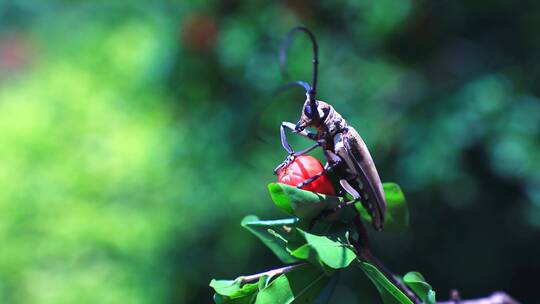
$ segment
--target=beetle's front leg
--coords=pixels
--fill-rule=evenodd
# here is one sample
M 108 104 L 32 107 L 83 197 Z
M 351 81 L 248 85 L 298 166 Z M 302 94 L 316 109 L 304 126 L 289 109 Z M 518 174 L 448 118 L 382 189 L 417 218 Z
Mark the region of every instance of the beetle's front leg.
M 309 132 L 308 130 L 296 131 L 295 128 L 295 124 L 288 122 L 282 122 L 280 129 L 281 141 L 284 148 L 289 154 L 285 160 L 274 169 L 274 174 L 278 174 L 276 173 L 283 168 L 288 166 L 298 156 L 308 153 L 314 149 L 324 144 L 324 140 L 316 140 L 316 133 Z M 294 151 L 288 142 L 285 129 L 288 129 L 295 133 L 303 136 L 310 139 L 318 141 L 314 145 L 298 152 L 294 152 Z
M 290 155 L 294 154 L 294 150 L 293 149 L 287 140 L 287 135 L 285 131 L 285 129 L 289 129 L 290 130 L 294 133 L 301 135 L 312 140 L 317 140 L 317 134 L 309 131 L 305 129 L 301 131 L 296 131 L 296 125 L 291 122 L 283 121 L 279 127 L 279 132 L 281 136 L 281 144 Z M 314 145 L 316 146 L 306 149 L 306 153 L 314 149 L 318 145 Z
M 286 135 L 286 130 L 284 129 L 288 129 L 295 133 L 310 139 L 312 140 L 316 140 L 317 134 L 315 133 L 309 132 L 308 130 L 296 131 L 295 126 L 296 128 L 296 125 L 290 122 L 283 122 L 280 126 L 281 143 L 284 148 L 289 154 L 293 154 L 295 152 L 294 151 L 288 142 Z

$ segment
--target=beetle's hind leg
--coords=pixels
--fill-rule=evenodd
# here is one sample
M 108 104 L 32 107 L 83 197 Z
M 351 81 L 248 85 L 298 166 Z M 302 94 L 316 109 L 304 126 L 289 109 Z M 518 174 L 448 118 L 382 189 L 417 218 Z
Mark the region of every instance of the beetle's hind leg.
M 345 191 L 353 196 L 353 199 L 345 202 L 332 209 L 323 210 L 319 215 L 310 222 L 309 229 L 310 230 L 320 221 L 329 216 L 341 210 L 342 209 L 355 204 L 361 200 L 361 196 L 349 183 L 346 179 L 342 179 L 339 181 Z
M 348 206 L 352 205 L 360 200 L 360 196 L 357 191 L 354 190 L 350 185 L 347 180 L 343 179 L 339 181 L 341 182 L 340 183 L 345 190 L 353 196 L 353 200 L 343 203 L 332 209 L 328 209 L 324 210 L 315 218 L 310 222 L 309 228 L 310 230 L 320 221 L 331 215 Z M 338 164 L 337 162 L 336 165 Z
M 368 198 L 367 194 L 362 191 L 362 185 L 359 185 L 359 190 L 361 191 L 358 191 L 349 183 L 354 181 L 356 177 L 352 177 L 349 179 L 344 179 L 340 180 L 340 183 L 344 190 L 348 193 L 354 198 L 339 205 L 338 208 L 343 208 L 347 206 L 352 205 L 358 202 L 363 201 L 367 201 L 369 197 Z
M 353 199 L 345 202 L 339 205 L 337 209 L 344 208 L 348 206 L 353 205 L 358 202 L 361 202 L 363 207 L 364 207 L 373 220 L 372 223 L 373 227 L 377 230 L 382 230 L 382 224 L 377 224 L 376 219 L 377 211 L 372 199 L 368 195 L 366 192 L 362 191 L 363 189 L 361 182 L 359 182 L 357 190 L 348 183 L 351 182 L 355 182 L 355 178 L 348 181 L 344 180 L 340 180 L 342 187 L 349 193 L 353 196 Z
M 343 187 L 343 189 L 353 197 L 354 201 L 356 201 L 360 200 L 361 196 L 359 192 L 351 186 L 348 180 L 346 179 L 342 179 L 339 181 L 341 186 Z

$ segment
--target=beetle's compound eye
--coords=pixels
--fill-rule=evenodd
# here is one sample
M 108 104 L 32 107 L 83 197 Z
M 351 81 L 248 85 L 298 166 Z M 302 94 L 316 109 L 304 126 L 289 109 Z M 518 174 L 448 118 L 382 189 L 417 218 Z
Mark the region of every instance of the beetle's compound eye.
M 310 105 L 306 105 L 304 108 L 304 114 L 309 118 L 313 117 L 312 116 L 312 109 Z

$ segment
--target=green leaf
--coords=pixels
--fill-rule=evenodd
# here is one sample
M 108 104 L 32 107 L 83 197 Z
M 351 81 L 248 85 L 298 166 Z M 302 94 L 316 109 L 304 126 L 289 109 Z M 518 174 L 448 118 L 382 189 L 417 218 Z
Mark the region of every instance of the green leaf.
M 392 183 L 383 183 L 383 187 L 387 204 L 387 209 L 385 216 L 384 227 L 385 231 L 392 231 L 396 232 L 405 230 L 409 224 L 409 212 L 405 197 L 398 184 Z M 355 206 L 363 219 L 371 224 L 371 217 L 367 211 L 363 207 L 360 203 L 356 203 Z
M 238 298 L 234 298 L 234 299 L 224 296 L 218 294 L 214 294 L 213 299 L 215 304 L 251 304 L 255 303 L 255 301 L 257 293 L 252 293 L 254 294 L 244 297 Z
M 327 236 L 320 236 L 309 233 L 297 228 L 296 231 L 303 241 L 304 242 L 290 242 L 287 247 L 293 256 L 299 259 L 308 260 L 317 265 L 321 263 L 333 269 L 339 269 L 347 267 L 356 257 L 356 255 L 347 242 L 344 236 L 333 237 L 334 240 Z
M 238 278 L 234 280 L 217 280 L 213 279 L 210 283 L 210 287 L 211 287 L 215 290 L 214 301 L 217 304 L 248 304 L 253 302 L 259 289 L 258 288 L 259 283 L 252 283 L 242 284 L 241 278 Z
M 436 294 L 434 290 L 431 290 L 428 292 L 428 296 L 425 302 L 427 303 L 425 304 L 435 304 L 437 303 L 436 298 Z
M 267 287 L 273 277 L 274 276 L 264 275 L 259 279 L 258 284 L 258 289 L 261 290 L 262 290 Z
M 287 185 L 279 183 L 272 183 L 268 185 L 269 191 L 273 201 L 279 209 L 291 215 L 297 216 L 303 224 L 300 227 L 306 227 L 305 223 L 309 223 L 319 215 L 322 211 L 334 209 L 340 204 L 344 202 L 343 198 L 306 191 Z M 403 231 L 408 227 L 409 221 L 409 213 L 404 194 L 396 183 L 383 183 L 383 187 L 387 204 L 387 208 L 384 225 L 385 231 Z M 331 216 L 324 219 L 324 221 L 328 221 L 345 220 L 355 214 L 344 208 Z M 364 208 L 360 201 L 354 205 L 365 222 L 371 223 L 372 219 L 368 212 Z
M 268 187 L 272 199 L 277 207 L 281 210 L 291 215 L 297 216 L 303 223 L 309 223 L 319 215 L 323 210 L 336 208 L 343 200 L 336 196 L 326 195 L 300 189 L 285 184 L 277 183 L 270 183 Z M 337 212 L 331 217 L 324 220 L 329 221 L 339 218 L 341 212 Z
M 246 217 L 242 220 L 241 225 L 252 233 L 264 243 L 283 263 L 292 263 L 298 261 L 286 250 L 288 235 L 295 226 L 298 220 L 297 218 L 292 218 L 277 220 L 261 221 L 258 217 L 251 215 Z
M 284 184 L 276 183 L 270 183 L 268 186 L 269 191 L 272 199 L 277 207 L 282 211 L 290 215 L 295 215 L 294 210 L 291 203 L 289 198 L 281 185 L 283 185 Z
M 213 288 L 215 292 L 221 295 L 232 297 L 236 297 L 241 296 L 247 293 L 251 293 L 251 291 L 257 289 L 257 284 L 247 284 L 241 285 L 242 281 L 241 278 L 238 278 L 234 280 L 218 280 L 214 279 L 210 282 L 209 286 Z
M 288 273 L 279 276 L 275 279 L 264 289 L 259 292 L 256 299 L 256 304 L 295 303 L 325 303 L 324 298 L 317 302 L 318 298 L 329 282 L 330 278 L 313 266 L 307 264 L 298 267 Z
M 430 285 L 426 282 L 424 278 L 420 273 L 416 272 L 408 272 L 403 278 L 404 283 L 413 290 L 416 295 L 421 298 L 423 302 L 429 303 L 430 301 L 435 302 L 435 293 Z M 429 298 L 432 297 L 432 299 Z
M 373 282 L 380 294 L 384 304 L 413 304 L 413 302 L 398 288 L 387 279 L 385 275 L 380 272 L 376 267 L 367 262 L 359 261 L 360 267 L 372 282 Z

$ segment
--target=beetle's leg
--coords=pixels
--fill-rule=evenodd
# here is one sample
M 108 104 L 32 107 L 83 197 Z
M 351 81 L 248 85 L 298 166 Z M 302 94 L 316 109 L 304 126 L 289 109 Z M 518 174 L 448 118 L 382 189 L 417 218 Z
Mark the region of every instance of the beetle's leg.
M 312 146 L 303 150 L 289 154 L 285 160 L 273 169 L 274 174 L 278 174 L 276 173 L 283 168 L 288 166 L 297 156 L 303 155 L 320 146 L 322 144 L 318 143 L 317 143 Z
M 300 183 L 295 187 L 300 188 L 302 188 L 307 185 L 311 183 L 319 178 L 324 175 L 331 171 L 334 167 L 335 167 L 340 163 L 335 163 L 331 164 L 327 163 L 326 164 L 321 172 L 307 179 Z
M 289 154 L 293 154 L 295 152 L 294 151 L 288 142 L 286 136 L 285 128 L 289 129 L 295 133 L 310 139 L 312 140 L 316 140 L 316 133 L 309 132 L 308 130 L 303 130 L 299 132 L 296 132 L 295 127 L 296 125 L 290 122 L 283 122 L 280 126 L 280 132 L 282 145 Z
M 361 200 L 364 207 L 372 217 L 376 212 L 375 207 L 369 203 L 369 198 L 366 192 L 359 195 L 357 190 L 352 187 L 347 180 L 340 180 L 340 183 L 345 190 L 353 196 L 353 199 L 345 202 L 339 205 L 336 210 L 344 208 L 348 206 L 353 205 Z M 376 230 L 382 230 L 382 228 L 377 228 L 380 226 L 374 226 Z M 362 189 L 362 185 L 360 185 L 360 190 Z
M 360 201 L 361 196 L 349 183 L 346 179 L 341 179 L 339 182 L 345 191 L 353 196 L 353 199 L 349 201 L 343 203 L 334 208 L 332 212 L 329 213 L 331 213 L 335 212 L 341 209 L 351 205 L 354 205 L 355 203 Z
M 291 155 L 289 155 L 286 159 L 273 169 L 274 174 L 276 174 L 283 168 L 288 166 L 294 159 L 295 158 Z
M 360 200 L 361 196 L 350 184 L 346 179 L 342 179 L 339 181 L 342 187 L 345 191 L 353 196 L 353 199 L 344 203 L 343 203 L 332 209 L 326 210 L 324 211 L 318 216 L 315 219 L 311 221 L 310 225 L 310 229 L 320 220 L 346 207 L 354 204 Z M 339 158 L 338 156 L 335 157 Z
M 285 129 L 286 127 L 292 130 L 294 130 L 294 124 L 293 124 L 289 122 L 282 122 L 282 124 L 280 126 L 280 131 L 281 141 L 282 145 L 284 148 L 289 154 L 293 154 L 294 152 L 287 140 L 286 135 Z M 292 129 L 291 126 L 289 125 L 293 125 Z
M 338 210 L 344 207 L 355 203 L 359 201 L 362 196 L 349 182 L 358 177 L 351 173 L 347 178 L 338 180 L 340 183 L 343 189 L 353 197 L 353 200 L 344 203 L 337 207 Z M 334 138 L 334 148 L 337 155 L 343 154 L 347 154 L 347 151 L 345 149 L 343 136 L 339 132 Z M 360 190 L 362 189 L 362 185 L 360 185 Z M 340 156 L 335 156 L 338 157 Z
M 283 168 L 288 166 L 291 162 L 293 162 L 296 157 L 299 156 L 303 155 L 308 153 L 314 149 L 322 145 L 323 141 L 317 141 L 314 145 L 303 150 L 289 154 L 285 160 L 273 169 L 274 174 L 278 174 L 276 173 Z
M 317 178 L 330 171 L 343 161 L 342 159 L 333 152 L 329 150 L 324 150 L 325 155 L 328 161 L 325 166 L 325 167 L 321 173 L 315 176 L 313 176 Z M 309 227 L 310 231 L 320 220 L 325 218 L 331 214 L 338 210 L 338 208 L 334 208 L 336 209 L 323 210 L 318 216 L 311 220 Z M 313 181 L 313 177 L 312 178 L 308 179 L 299 185 L 296 187 L 304 186 L 301 184 L 306 184 Z M 309 181 L 308 183 L 305 182 Z
M 358 191 L 351 186 L 348 180 L 342 179 L 344 180 L 340 180 L 340 183 L 345 191 L 353 196 L 353 199 L 345 202 L 341 204 L 336 208 L 339 209 L 346 207 L 350 205 L 353 205 L 358 202 L 362 199 L 367 200 L 368 198 L 366 194 L 365 193 L 361 195 L 358 192 Z M 372 210 L 368 210 L 370 213 L 374 211 Z M 360 184 L 360 189 L 362 189 L 362 187 Z M 353 179 L 356 177 L 352 177 Z
M 354 200 L 359 200 L 361 196 L 350 184 L 346 179 L 341 179 L 339 182 L 345 191 L 353 196 Z
M 318 141 L 313 145 L 312 146 L 300 151 L 292 153 L 291 155 L 295 157 L 300 156 L 306 154 L 310 152 L 316 148 L 322 146 L 322 144 L 325 142 L 321 140 L 319 141 Z
M 285 128 L 286 128 L 296 133 L 313 140 L 316 140 L 316 134 L 305 130 L 298 132 L 295 131 L 295 124 L 288 122 L 282 122 L 280 129 L 281 139 L 282 145 L 289 155 L 281 164 L 274 168 L 274 175 L 281 169 L 289 165 L 296 157 L 307 153 L 320 146 L 324 145 L 324 140 L 317 140 L 317 143 L 312 146 L 298 152 L 294 152 L 294 151 L 288 142 L 286 136 Z

